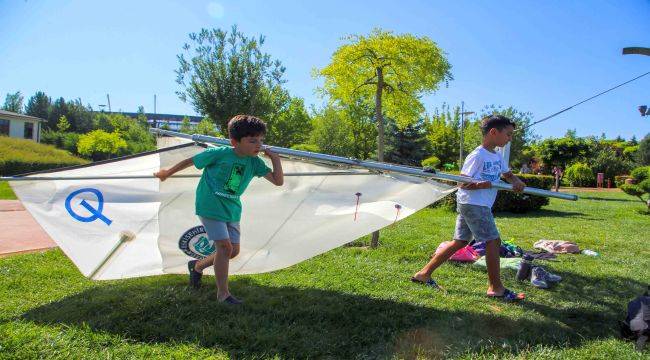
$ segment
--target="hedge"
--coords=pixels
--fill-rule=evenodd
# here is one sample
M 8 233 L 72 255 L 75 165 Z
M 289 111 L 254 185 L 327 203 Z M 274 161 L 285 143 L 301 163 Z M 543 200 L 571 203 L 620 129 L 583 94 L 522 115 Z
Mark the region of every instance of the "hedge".
M 523 213 L 534 210 L 538 210 L 543 206 L 549 204 L 549 198 L 541 196 L 515 193 L 511 191 L 498 191 L 496 199 L 492 209 L 493 212 L 504 212 Z M 548 190 L 552 187 L 555 179 L 551 176 L 546 175 L 516 174 L 529 187 L 533 187 Z M 453 193 L 433 205 L 440 206 L 455 210 L 456 206 L 456 193 Z
M 10 176 L 18 174 L 64 167 L 88 163 L 89 161 L 73 156 L 66 151 L 57 149 L 50 145 L 44 145 L 28 140 L 19 139 L 0 136 L 0 175 L 5 176 Z

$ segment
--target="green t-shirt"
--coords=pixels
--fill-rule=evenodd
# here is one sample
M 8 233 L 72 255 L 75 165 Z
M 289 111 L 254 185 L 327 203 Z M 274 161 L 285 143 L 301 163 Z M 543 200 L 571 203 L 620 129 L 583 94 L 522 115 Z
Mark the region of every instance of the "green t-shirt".
M 217 147 L 208 149 L 196 155 L 192 158 L 195 166 L 199 169 L 204 169 L 196 191 L 196 214 L 200 216 L 226 222 L 240 222 L 242 208 L 240 200 L 240 196 L 245 190 L 254 176 L 261 177 L 267 175 L 271 170 L 259 157 L 243 156 L 237 155 L 231 147 Z

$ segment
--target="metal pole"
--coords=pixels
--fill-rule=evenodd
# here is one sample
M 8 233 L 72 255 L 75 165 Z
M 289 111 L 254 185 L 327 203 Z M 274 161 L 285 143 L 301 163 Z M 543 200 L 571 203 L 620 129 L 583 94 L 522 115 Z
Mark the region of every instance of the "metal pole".
M 461 113 L 460 134 L 460 148 L 459 165 L 459 169 L 462 169 L 464 157 L 463 149 L 464 137 L 464 101 L 462 101 L 461 104 Z
M 118 175 L 116 176 L 53 176 L 49 177 L 45 176 L 18 176 L 14 177 L 10 176 L 6 177 L 0 177 L 0 181 L 60 181 L 87 180 L 121 180 L 144 179 L 152 179 L 157 177 L 150 175 Z M 374 175 L 370 172 L 348 171 L 333 171 L 329 172 L 305 172 L 285 173 L 284 177 L 313 176 L 328 176 L 351 175 Z M 180 175 L 174 175 L 168 178 L 200 178 L 202 174 L 182 174 Z
M 284 148 L 271 146 L 266 146 L 272 151 L 282 155 L 293 157 L 309 159 L 360 167 L 374 170 L 398 173 L 415 176 L 462 183 L 466 183 L 475 182 L 476 180 L 469 177 L 443 173 L 426 171 L 421 168 L 410 167 L 379 162 L 359 160 L 356 159 Z M 230 146 L 230 141 L 226 139 L 203 135 L 196 134 L 192 135 L 166 130 L 152 128 L 150 131 L 155 134 L 171 136 L 188 139 L 198 142 L 211 143 L 226 146 Z M 527 194 L 557 198 L 576 201 L 578 195 L 553 192 L 546 190 L 536 188 L 526 187 L 523 192 Z M 508 190 L 512 191 L 512 185 L 501 181 L 492 182 L 492 187 L 502 190 Z

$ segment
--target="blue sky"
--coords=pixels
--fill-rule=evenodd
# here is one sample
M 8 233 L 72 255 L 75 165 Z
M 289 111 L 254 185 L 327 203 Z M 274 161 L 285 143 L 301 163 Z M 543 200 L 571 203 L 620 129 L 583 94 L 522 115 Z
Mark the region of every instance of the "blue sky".
M 235 23 L 245 35 L 266 35 L 264 50 L 286 65 L 286 86 L 292 95 L 304 98 L 306 103 L 318 106 L 323 102 L 313 91 L 321 82 L 311 76 L 312 69 L 324 67 L 346 34 L 368 34 L 374 27 L 431 38 L 445 51 L 452 66 L 454 80 L 423 100 L 429 113 L 444 103 L 455 105 L 464 100 L 467 110 L 479 110 L 489 104 L 508 106 L 533 113 L 533 119 L 539 119 L 606 89 L 650 70 L 650 57 L 637 55 L 621 56 L 621 48 L 628 46 L 650 47 L 650 0 L 608 1 L 366 1 L 189 1 L 98 1 L 0 0 L 0 98 L 10 92 L 21 91 L 27 99 L 40 89 L 52 97 L 77 98 L 97 109 L 99 104 L 106 104 L 106 93 L 110 94 L 112 110 L 133 111 L 140 105 L 153 112 L 153 95 L 157 94 L 157 112 L 162 113 L 194 114 L 194 110 L 175 95 L 178 86 L 175 82 L 176 57 L 191 32 L 213 27 L 228 29 Z M 569 129 L 576 129 L 578 136 L 606 134 L 609 138 L 617 136 L 641 138 L 650 131 L 650 117 L 640 117 L 636 106 L 650 103 L 650 79 L 650 75 L 534 127 L 537 135 L 560 137 Z

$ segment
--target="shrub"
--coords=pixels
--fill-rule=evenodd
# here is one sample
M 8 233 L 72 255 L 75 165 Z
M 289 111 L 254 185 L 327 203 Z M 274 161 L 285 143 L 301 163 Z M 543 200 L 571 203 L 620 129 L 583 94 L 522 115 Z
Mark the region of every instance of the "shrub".
M 642 166 L 637 168 L 636 168 L 631 171 L 630 176 L 636 180 L 637 184 L 649 178 L 650 178 L 650 166 Z
M 438 157 L 434 156 L 430 156 L 422 161 L 421 163 L 422 167 L 438 168 L 440 164 L 440 160 Z
M 567 168 L 565 175 L 565 179 L 573 186 L 581 187 L 594 186 L 594 175 L 592 170 L 587 164 L 581 163 L 575 163 Z
M 644 166 L 633 169 L 631 173 L 631 177 L 636 181 L 636 184 L 625 184 L 620 187 L 626 194 L 637 197 L 643 202 L 647 201 L 643 199 L 643 195 L 647 194 L 650 199 L 650 166 Z M 650 208 L 650 202 L 649 200 L 648 205 Z
M 125 140 L 121 138 L 119 132 L 108 133 L 103 130 L 95 130 L 81 136 L 78 143 L 78 150 L 79 154 L 90 157 L 95 161 L 107 159 L 119 154 L 123 150 L 127 149 L 127 144 Z
M 620 176 L 615 176 L 615 186 L 618 188 L 620 188 L 625 182 L 628 178 L 632 178 L 631 177 L 630 175 L 618 175 Z
M 59 131 L 43 130 L 41 138 L 41 142 L 45 144 L 49 144 L 53 145 L 58 148 L 66 150 L 74 154 L 78 154 L 77 151 L 77 143 L 78 143 L 80 134 L 71 132 L 63 132 Z
M 538 210 L 543 206 L 548 205 L 549 201 L 547 197 L 531 195 L 520 193 L 515 193 L 511 191 L 498 191 L 496 199 L 492 209 L 493 212 L 504 212 L 523 213 L 534 210 Z M 527 187 L 533 187 L 547 190 L 552 187 L 554 180 L 553 176 L 525 174 L 518 175 L 518 177 L 525 183 Z M 442 207 L 450 209 L 455 209 L 456 205 L 456 195 L 454 193 L 438 201 L 434 206 L 437 207 Z

